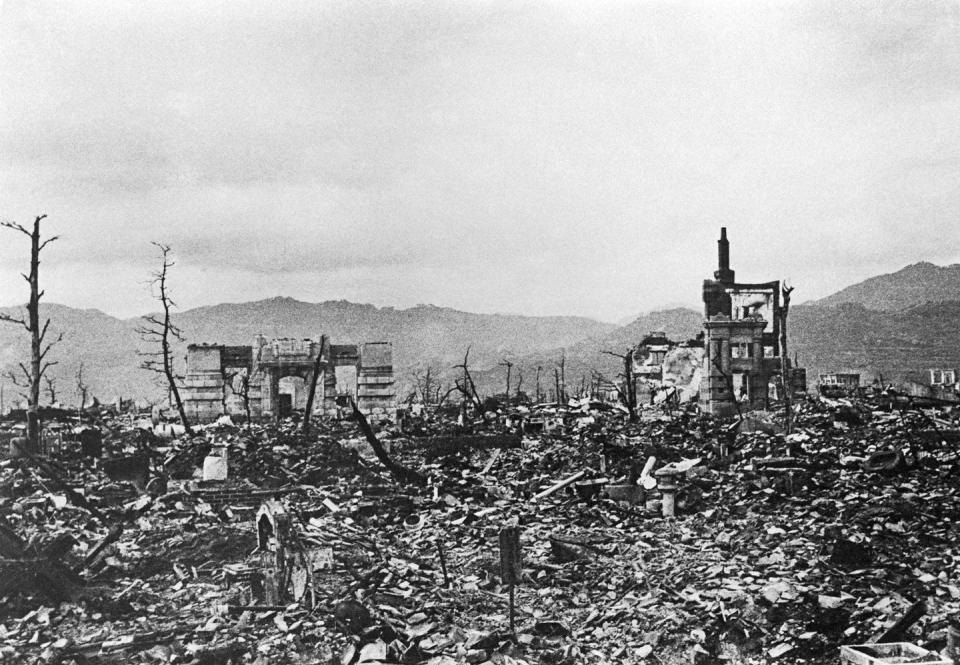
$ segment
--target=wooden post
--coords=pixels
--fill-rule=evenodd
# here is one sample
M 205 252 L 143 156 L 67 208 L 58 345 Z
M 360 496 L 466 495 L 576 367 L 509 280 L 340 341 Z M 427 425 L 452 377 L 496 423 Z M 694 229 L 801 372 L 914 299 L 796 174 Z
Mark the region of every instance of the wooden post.
M 785 434 L 791 434 L 793 427 L 792 398 L 792 372 L 787 351 L 787 320 L 790 302 L 790 298 L 793 287 L 783 286 L 782 291 L 782 303 L 778 313 L 780 321 L 779 331 L 780 337 L 781 371 L 781 377 L 783 388 L 783 396 L 785 408 Z
M 321 335 L 320 346 L 313 366 L 304 415 L 301 424 L 301 431 L 303 435 L 307 435 L 309 431 L 316 393 L 317 384 L 320 374 L 325 370 L 325 364 L 323 358 L 324 351 L 327 344 L 327 339 L 326 335 Z
M 441 544 L 438 539 L 436 542 L 436 547 L 438 551 L 439 560 L 444 581 L 444 587 L 449 589 L 450 585 L 450 580 L 448 574 L 444 552 Z
M 516 526 L 508 526 L 502 528 L 499 533 L 500 561 L 502 583 L 509 585 L 509 617 L 511 633 L 515 633 L 515 586 L 519 582 L 522 569 L 520 542 L 520 529 Z

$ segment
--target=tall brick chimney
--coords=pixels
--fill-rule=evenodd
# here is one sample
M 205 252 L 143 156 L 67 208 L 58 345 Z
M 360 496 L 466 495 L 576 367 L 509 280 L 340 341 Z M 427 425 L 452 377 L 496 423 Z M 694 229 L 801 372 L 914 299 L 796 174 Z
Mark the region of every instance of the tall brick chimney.
M 714 274 L 715 279 L 722 283 L 733 283 L 735 280 L 735 272 L 730 269 L 729 252 L 729 242 L 726 235 L 726 227 L 722 227 L 720 238 L 718 242 L 718 254 L 719 264 L 718 269 Z

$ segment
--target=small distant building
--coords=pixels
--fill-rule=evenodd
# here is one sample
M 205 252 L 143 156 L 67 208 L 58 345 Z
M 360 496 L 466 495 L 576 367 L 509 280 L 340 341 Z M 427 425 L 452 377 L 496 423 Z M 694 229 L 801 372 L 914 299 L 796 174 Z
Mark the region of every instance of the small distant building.
M 930 385 L 936 387 L 952 387 L 957 384 L 956 371 L 955 369 L 929 369 L 930 379 Z
M 819 375 L 818 388 L 820 393 L 828 396 L 833 395 L 847 395 L 855 393 L 860 388 L 861 375 L 857 373 L 825 373 Z
M 353 399 L 363 413 L 376 417 L 393 417 L 395 410 L 395 393 L 392 358 L 392 345 L 388 342 L 336 345 L 321 340 L 282 338 L 270 340 L 259 334 L 252 346 L 233 346 L 210 344 L 194 344 L 187 347 L 187 368 L 182 395 L 187 415 L 197 422 L 210 422 L 225 414 L 243 416 L 248 403 L 252 418 L 279 417 L 306 407 L 307 395 L 320 354 L 320 368 L 313 408 L 315 414 L 334 416 Z
M 653 331 L 645 337 L 637 348 L 635 364 L 633 368 L 633 373 L 637 378 L 647 381 L 662 381 L 663 364 L 668 352 L 678 345 L 666 337 L 665 333 L 661 331 Z

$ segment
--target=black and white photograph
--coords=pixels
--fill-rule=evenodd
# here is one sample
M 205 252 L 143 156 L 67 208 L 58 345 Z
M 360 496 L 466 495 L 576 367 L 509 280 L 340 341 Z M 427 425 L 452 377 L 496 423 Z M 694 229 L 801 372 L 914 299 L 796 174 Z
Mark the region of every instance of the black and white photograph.
M 0 0 L 0 665 L 960 665 L 960 0 Z

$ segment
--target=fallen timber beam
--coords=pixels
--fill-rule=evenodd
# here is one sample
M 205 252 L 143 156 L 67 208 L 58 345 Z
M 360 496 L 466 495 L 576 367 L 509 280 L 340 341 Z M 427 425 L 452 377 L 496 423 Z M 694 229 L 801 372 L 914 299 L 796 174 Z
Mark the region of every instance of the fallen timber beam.
M 925 614 L 926 608 L 925 600 L 920 600 L 912 604 L 900 619 L 873 640 L 876 643 L 882 643 L 902 641 L 906 633 L 910 628 L 914 624 Z
M 550 487 L 542 491 L 535 495 L 532 500 L 535 502 L 547 497 L 577 481 L 584 476 L 587 472 L 586 470 L 582 470 L 556 483 Z
M 401 484 L 411 484 L 422 487 L 427 486 L 427 478 L 415 470 L 409 469 L 397 463 L 390 458 L 382 444 L 377 438 L 365 416 L 359 409 L 355 401 L 351 397 L 350 402 L 355 420 L 359 428 L 381 463 L 390 473 L 394 480 Z

